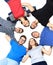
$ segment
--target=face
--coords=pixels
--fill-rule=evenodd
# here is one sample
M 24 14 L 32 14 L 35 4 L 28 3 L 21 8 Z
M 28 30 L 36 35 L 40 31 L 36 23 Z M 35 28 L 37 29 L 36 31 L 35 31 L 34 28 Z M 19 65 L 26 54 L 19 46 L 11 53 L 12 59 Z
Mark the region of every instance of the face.
M 15 28 L 15 31 L 18 33 L 22 33 L 23 31 L 23 29 L 21 28 Z
M 35 20 L 34 23 L 33 21 L 30 27 L 33 29 L 37 27 L 37 24 Z
M 39 32 L 35 31 L 33 33 L 32 31 L 32 36 L 35 38 L 39 38 L 40 35 Z
M 35 45 L 35 41 L 32 39 L 30 39 L 30 45 L 33 46 Z
M 22 33 L 23 31 L 22 27 L 21 29 L 20 27 L 19 32 Z
M 24 26 L 24 27 L 28 27 L 29 25 L 29 21 L 27 20 L 22 23 Z
M 19 40 L 19 44 L 24 44 L 26 40 L 24 37 L 21 37 Z

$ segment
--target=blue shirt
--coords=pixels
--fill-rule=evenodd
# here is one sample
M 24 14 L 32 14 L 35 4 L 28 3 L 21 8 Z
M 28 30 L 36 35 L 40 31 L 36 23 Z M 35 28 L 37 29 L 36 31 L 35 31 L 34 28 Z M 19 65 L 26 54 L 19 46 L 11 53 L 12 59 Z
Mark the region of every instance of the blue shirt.
M 40 45 L 46 45 L 53 46 L 53 31 L 51 30 L 47 27 L 45 27 L 42 32 L 40 38 Z
M 19 44 L 16 40 L 12 39 L 10 42 L 11 46 L 11 49 L 8 55 L 7 54 L 7 58 L 13 59 L 14 60 L 18 62 L 19 64 L 20 62 L 25 54 L 26 54 L 26 49 L 23 45 L 19 45 Z

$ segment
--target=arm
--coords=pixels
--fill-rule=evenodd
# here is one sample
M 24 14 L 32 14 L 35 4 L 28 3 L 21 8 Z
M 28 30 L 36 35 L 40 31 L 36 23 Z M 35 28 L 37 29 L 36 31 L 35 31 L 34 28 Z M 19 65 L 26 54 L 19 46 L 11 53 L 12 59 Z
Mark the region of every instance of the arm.
M 49 55 L 51 55 L 52 49 L 52 47 L 49 48 L 49 50 L 46 50 L 43 46 L 42 51 L 43 53 Z
M 6 38 L 9 43 L 11 39 L 10 36 L 9 37 L 6 33 L 5 38 Z
M 53 30 L 53 24 L 49 23 L 46 25 Z
M 25 6 L 29 8 L 28 9 L 32 12 L 34 11 L 33 5 L 32 7 L 31 4 L 25 2 L 21 4 L 23 5 L 21 6 Z
M 29 57 L 29 55 L 27 53 L 26 55 L 22 60 L 23 64 Z

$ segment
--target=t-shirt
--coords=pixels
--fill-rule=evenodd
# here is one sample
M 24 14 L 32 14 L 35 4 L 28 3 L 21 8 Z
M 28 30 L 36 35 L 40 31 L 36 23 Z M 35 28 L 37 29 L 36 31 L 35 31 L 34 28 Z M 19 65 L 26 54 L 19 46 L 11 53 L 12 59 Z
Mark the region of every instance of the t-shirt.
M 51 0 L 47 0 L 47 2 L 44 7 L 38 10 L 35 9 L 33 12 L 31 12 L 33 16 L 37 18 L 39 22 L 40 23 L 44 26 L 47 26 L 48 23 L 50 18 L 53 14 L 53 7 L 52 3 L 53 5 L 53 2 L 49 1 Z
M 24 16 L 24 12 L 25 14 L 23 7 L 22 9 L 21 0 L 6 0 L 6 1 L 10 8 L 12 12 L 14 17 L 16 20 L 20 17 Z
M 45 27 L 41 33 L 40 40 L 40 45 L 46 45 L 53 46 L 53 31 L 48 28 L 50 27 Z
M 13 59 L 14 60 L 18 62 L 19 64 L 20 62 L 25 54 L 26 54 L 26 48 L 22 45 L 19 44 L 16 40 L 12 39 L 11 39 L 10 43 L 11 45 L 11 49 L 8 55 L 7 54 L 7 58 Z
M 27 54 L 31 57 L 31 63 L 33 64 L 41 61 L 45 61 L 44 60 L 41 49 L 42 49 L 42 46 L 37 46 L 37 47 L 30 50 L 29 50 Z

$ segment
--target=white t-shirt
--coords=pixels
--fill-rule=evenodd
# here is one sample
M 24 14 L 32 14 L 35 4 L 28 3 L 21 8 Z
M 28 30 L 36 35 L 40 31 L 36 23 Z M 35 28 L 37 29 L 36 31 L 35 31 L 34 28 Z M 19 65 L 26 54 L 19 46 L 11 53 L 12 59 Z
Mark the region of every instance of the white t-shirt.
M 32 49 L 27 52 L 28 55 L 31 56 L 31 63 L 33 64 L 38 62 L 45 61 L 43 57 L 41 49 L 42 49 L 42 46 L 38 45 L 40 46 L 36 46 L 38 47 Z

